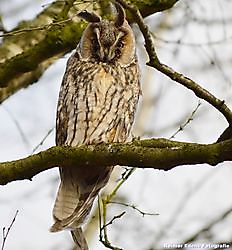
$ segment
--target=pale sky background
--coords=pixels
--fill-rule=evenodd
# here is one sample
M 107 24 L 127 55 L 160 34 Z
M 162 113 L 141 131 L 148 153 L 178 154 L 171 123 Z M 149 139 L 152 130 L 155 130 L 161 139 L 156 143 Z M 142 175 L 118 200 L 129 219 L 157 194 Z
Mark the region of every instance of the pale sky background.
M 231 194 L 232 186 L 232 163 L 221 163 L 216 167 L 211 167 L 205 164 L 193 166 L 181 166 L 167 172 L 156 170 L 150 170 L 138 169 L 120 189 L 119 195 L 124 198 L 126 203 L 135 205 L 143 211 L 151 213 L 159 213 L 159 216 L 147 216 L 143 217 L 133 209 L 115 205 L 111 205 L 109 211 L 109 219 L 123 211 L 127 212 L 123 218 L 116 221 L 109 228 L 109 237 L 113 245 L 129 250 L 141 250 L 162 249 L 164 243 L 181 243 L 190 236 L 232 207 L 232 198 Z M 225 100 L 227 105 L 232 109 L 232 73 L 231 69 L 232 59 L 232 2 L 227 0 L 181 0 L 173 10 L 154 15 L 146 19 L 151 31 L 160 39 L 155 39 L 156 48 L 161 61 L 190 77 L 219 98 Z M 67 250 L 71 249 L 70 235 L 66 232 L 53 234 L 48 231 L 52 223 L 52 210 L 58 184 L 58 169 L 53 169 L 35 176 L 32 181 L 17 181 L 4 186 L 0 186 L 0 229 L 10 224 L 16 210 L 20 210 L 6 243 L 5 250 Z M 69 54 L 60 59 L 46 71 L 38 83 L 20 91 L 0 105 L 0 161 L 7 161 L 28 156 L 48 132 L 54 127 L 58 92 Z M 170 138 L 189 117 L 198 104 L 199 100 L 193 93 L 154 70 L 145 66 L 146 58 L 143 46 L 143 40 L 136 26 L 133 26 L 136 34 L 138 56 L 141 67 L 143 94 L 141 98 L 133 133 L 143 138 L 156 137 Z M 202 100 L 201 105 L 190 123 L 181 132 L 176 135 L 175 140 L 203 143 L 211 143 L 215 141 L 227 126 L 225 120 L 220 113 Z M 41 7 L 51 1 L 38 1 L 0 0 L 0 12 L 7 30 L 15 27 L 20 20 L 27 20 L 32 18 L 44 8 Z M 196 242 L 212 243 L 232 241 L 232 216 L 230 215 L 210 231 L 213 240 L 207 240 L 207 235 Z M 36 152 L 47 149 L 55 144 L 53 130 L 44 143 Z M 98 242 L 98 231 L 95 238 L 90 244 L 90 250 L 104 250 L 104 246 Z M 0 233 L 0 243 L 3 238 Z

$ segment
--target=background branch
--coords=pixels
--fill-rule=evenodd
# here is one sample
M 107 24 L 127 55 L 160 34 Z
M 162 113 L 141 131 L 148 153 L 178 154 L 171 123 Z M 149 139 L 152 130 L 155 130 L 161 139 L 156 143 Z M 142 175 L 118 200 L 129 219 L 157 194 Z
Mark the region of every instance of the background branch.
M 202 234 L 211 230 L 216 225 L 223 222 L 223 220 L 224 220 L 231 215 L 232 211 L 232 207 L 229 207 L 226 211 L 216 218 L 215 218 L 207 224 L 202 228 L 192 235 L 186 239 L 184 241 L 185 244 L 188 243 L 192 242 L 198 239 Z

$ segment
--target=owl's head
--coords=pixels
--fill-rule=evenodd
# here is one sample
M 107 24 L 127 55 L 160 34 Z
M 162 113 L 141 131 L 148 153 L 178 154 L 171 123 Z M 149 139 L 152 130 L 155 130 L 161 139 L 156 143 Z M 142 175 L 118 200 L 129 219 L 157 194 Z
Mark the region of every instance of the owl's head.
M 95 14 L 84 11 L 78 14 L 82 18 L 89 22 L 88 26 L 83 33 L 80 43 L 80 52 L 83 59 L 90 59 L 98 62 L 113 63 L 118 63 L 122 65 L 126 65 L 130 64 L 133 60 L 135 56 L 135 41 L 132 29 L 131 28 L 125 18 L 125 13 L 120 4 L 116 4 L 117 14 L 114 21 L 103 20 Z

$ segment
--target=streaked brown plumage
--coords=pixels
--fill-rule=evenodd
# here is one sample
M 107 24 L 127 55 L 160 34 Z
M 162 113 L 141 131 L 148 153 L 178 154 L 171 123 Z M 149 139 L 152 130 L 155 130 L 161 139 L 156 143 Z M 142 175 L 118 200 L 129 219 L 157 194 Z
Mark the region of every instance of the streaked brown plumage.
M 134 118 L 136 108 L 140 92 L 139 75 L 139 71 L 135 51 L 135 43 L 133 33 L 125 18 L 125 14 L 121 6 L 116 5 L 118 13 L 117 17 L 115 21 L 106 21 L 91 13 L 85 12 L 80 13 L 80 16 L 90 22 L 83 34 L 80 42 L 77 48 L 68 61 L 66 70 L 61 87 L 58 104 L 56 134 L 56 144 L 75 146 L 85 144 L 95 144 L 103 142 L 123 142 L 128 138 Z M 71 229 L 74 241 L 79 249 L 86 250 L 88 247 L 82 232 L 81 227 L 91 209 L 94 200 L 101 188 L 105 186 L 108 180 L 113 167 L 104 168 L 100 167 L 91 167 L 79 168 L 75 166 L 70 166 L 60 169 L 61 182 L 53 211 L 53 215 L 55 222 L 51 229 L 54 232 L 66 229 Z

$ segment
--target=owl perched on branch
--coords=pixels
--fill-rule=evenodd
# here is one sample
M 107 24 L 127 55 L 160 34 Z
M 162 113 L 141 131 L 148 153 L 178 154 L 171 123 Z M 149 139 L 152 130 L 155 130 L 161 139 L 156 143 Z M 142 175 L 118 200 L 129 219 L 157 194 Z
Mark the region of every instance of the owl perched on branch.
M 61 87 L 59 97 L 57 114 L 56 135 L 56 144 L 74 146 L 86 144 L 98 144 L 102 142 L 123 142 L 128 138 L 134 118 L 136 108 L 140 93 L 139 70 L 135 52 L 135 39 L 131 28 L 125 18 L 125 12 L 119 4 L 115 4 L 117 13 L 114 21 L 101 20 L 100 16 L 84 11 L 78 14 L 79 16 L 89 22 L 75 51 L 71 56 L 68 61 L 66 70 Z M 66 229 L 71 230 L 74 241 L 78 249 L 87 250 L 88 247 L 82 232 L 81 227 L 91 209 L 95 198 L 99 192 L 107 183 L 113 168 L 112 166 L 103 168 L 102 166 L 94 167 L 89 166 L 83 167 L 67 166 L 64 168 L 60 167 L 60 175 L 61 181 L 53 211 L 53 215 L 55 222 L 51 228 L 51 232 L 55 232 Z

